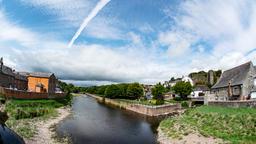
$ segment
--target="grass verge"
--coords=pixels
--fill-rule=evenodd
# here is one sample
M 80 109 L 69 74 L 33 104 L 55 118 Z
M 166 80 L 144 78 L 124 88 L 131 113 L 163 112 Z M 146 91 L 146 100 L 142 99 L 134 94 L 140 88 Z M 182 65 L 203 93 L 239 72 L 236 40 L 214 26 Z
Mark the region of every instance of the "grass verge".
M 183 136 L 194 132 L 198 132 L 202 135 L 207 137 L 210 136 L 217 138 L 220 138 L 226 141 L 233 143 L 256 143 L 256 109 L 250 108 L 229 108 L 209 106 L 203 106 L 193 109 L 189 110 L 181 116 L 173 118 L 169 118 L 161 122 L 160 125 L 161 130 L 168 136 L 175 139 L 182 139 Z
M 5 106 L 5 110 L 8 114 L 9 118 L 6 122 L 6 125 L 12 129 L 16 132 L 21 136 L 25 138 L 30 138 L 34 136 L 37 132 L 36 126 L 35 124 L 39 121 L 43 121 L 57 116 L 58 114 L 55 108 L 59 108 L 63 106 L 70 105 L 72 100 L 72 95 L 70 95 L 63 99 L 49 100 L 10 100 L 6 102 Z

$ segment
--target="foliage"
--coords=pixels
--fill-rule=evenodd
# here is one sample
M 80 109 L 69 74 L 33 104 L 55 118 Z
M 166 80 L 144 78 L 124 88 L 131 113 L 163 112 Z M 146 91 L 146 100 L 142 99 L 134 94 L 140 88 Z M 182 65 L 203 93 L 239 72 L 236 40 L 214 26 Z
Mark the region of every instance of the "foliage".
M 105 91 L 105 97 L 108 98 L 116 98 L 120 96 L 122 92 L 120 88 L 120 87 L 117 86 L 117 85 L 111 84 L 113 85 L 108 86 Z
M 183 101 L 182 100 L 181 105 L 183 108 L 188 108 L 189 106 L 188 102 L 187 101 Z
M 132 83 L 134 84 L 130 84 L 127 89 L 127 96 L 132 99 L 137 99 L 143 96 L 144 94 L 144 90 L 142 86 L 138 83 Z
M 179 94 L 182 98 L 187 98 L 188 95 L 191 94 L 192 90 L 193 92 L 193 88 L 191 84 L 189 83 L 191 82 L 187 82 L 182 81 L 178 82 L 173 86 L 173 91 L 174 89 L 175 93 Z
M 128 86 L 131 84 L 120 84 L 118 85 L 121 91 L 120 99 L 121 98 L 125 98 L 123 99 L 129 98 L 127 96 L 127 92 Z
M 99 86 L 101 87 L 97 88 L 96 94 L 100 95 L 104 95 L 105 93 L 105 89 L 106 91 L 107 86 Z
M 165 120 L 160 123 L 160 127 L 163 131 L 165 133 L 170 137 L 175 138 L 182 138 L 182 136 L 196 131 L 200 133 L 201 135 L 206 136 L 210 136 L 223 139 L 232 143 L 256 143 L 256 131 L 255 127 L 256 115 L 256 109 L 248 108 L 230 108 L 210 106 L 202 106 L 194 109 L 189 110 L 181 116 L 174 118 L 170 118 Z
M 165 90 L 164 85 L 163 87 L 160 83 L 156 85 L 152 88 L 152 91 L 153 99 L 159 100 L 163 100 L 163 96 L 165 92 Z

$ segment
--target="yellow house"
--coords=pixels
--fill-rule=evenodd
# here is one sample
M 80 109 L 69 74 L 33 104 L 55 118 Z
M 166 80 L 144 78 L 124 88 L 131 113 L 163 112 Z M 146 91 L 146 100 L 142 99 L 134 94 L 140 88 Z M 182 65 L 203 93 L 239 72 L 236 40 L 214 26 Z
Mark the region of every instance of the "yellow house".
M 28 91 L 34 92 L 45 93 L 55 93 L 56 86 L 57 80 L 54 74 L 53 73 L 35 72 L 31 73 L 25 72 L 25 73 L 23 72 L 22 74 L 27 76 L 28 82 Z

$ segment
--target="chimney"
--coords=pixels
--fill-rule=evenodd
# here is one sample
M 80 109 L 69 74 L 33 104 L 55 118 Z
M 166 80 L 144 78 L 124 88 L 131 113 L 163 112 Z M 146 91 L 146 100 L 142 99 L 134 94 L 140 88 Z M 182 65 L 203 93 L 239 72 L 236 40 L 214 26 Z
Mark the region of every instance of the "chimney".
M 3 65 L 3 57 L 1 57 L 0 60 L 0 67 L 2 71 Z

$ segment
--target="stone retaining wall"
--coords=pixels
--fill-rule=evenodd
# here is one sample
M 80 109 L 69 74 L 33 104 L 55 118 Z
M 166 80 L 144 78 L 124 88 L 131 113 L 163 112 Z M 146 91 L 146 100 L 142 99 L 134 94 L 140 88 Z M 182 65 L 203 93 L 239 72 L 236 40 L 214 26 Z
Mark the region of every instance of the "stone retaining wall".
M 236 107 L 234 108 L 243 107 L 247 107 L 256 108 L 256 100 L 248 100 L 246 101 L 210 101 L 209 100 L 208 105 L 212 106 L 216 106 L 231 107 Z
M 105 103 L 108 104 L 114 105 L 118 107 L 138 113 L 143 114 L 149 116 L 157 116 L 166 115 L 178 112 L 181 108 L 181 104 L 169 104 L 158 106 L 151 106 L 139 104 L 132 104 L 127 102 L 117 101 L 119 100 L 105 98 Z M 87 94 L 87 95 L 95 98 L 100 101 L 103 101 L 103 98 L 95 95 L 89 94 Z

